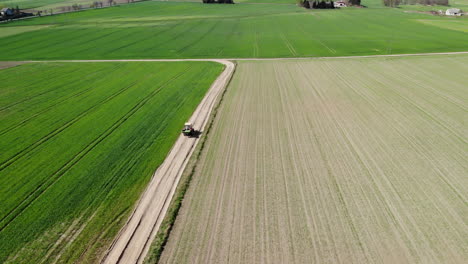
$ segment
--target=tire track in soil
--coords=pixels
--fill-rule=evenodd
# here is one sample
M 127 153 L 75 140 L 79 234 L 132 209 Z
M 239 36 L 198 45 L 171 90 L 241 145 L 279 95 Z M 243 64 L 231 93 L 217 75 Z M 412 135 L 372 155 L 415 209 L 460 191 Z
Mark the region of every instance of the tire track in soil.
M 8 127 L 3 130 L 0 130 L 0 136 L 27 123 L 37 117 L 47 112 L 52 109 L 56 106 L 68 100 L 73 98 L 78 97 L 96 88 L 98 86 L 93 86 L 89 88 L 81 91 L 80 91 L 69 96 L 65 96 L 60 100 L 53 104 L 49 106 L 27 118 L 21 121 L 15 125 Z M 104 71 L 106 69 L 104 69 L 90 75 L 93 76 L 100 73 Z M 87 79 L 90 76 L 86 76 Z M 3 110 L 1 109 L 0 109 L 1 112 Z
M 11 157 L 0 164 L 0 171 L 2 171 L 13 163 L 38 147 L 42 144 L 63 131 L 77 122 L 88 114 L 100 106 L 103 105 L 122 93 L 131 88 L 136 83 L 134 83 L 118 91 L 105 99 L 99 103 L 92 106 L 62 126 L 52 131 L 48 134 L 41 138 L 37 141 L 27 146 L 22 150 L 11 156 Z
M 134 165 L 133 163 L 123 167 L 118 172 L 105 183 L 101 189 L 100 193 L 89 207 L 90 208 L 95 208 L 100 205 L 100 201 L 104 200 L 103 194 L 104 195 L 109 192 L 105 190 L 111 190 L 118 180 L 125 176 L 125 171 L 129 170 Z M 95 238 L 92 241 L 82 253 L 83 258 L 88 252 L 87 250 L 91 248 L 92 249 L 96 243 L 100 242 L 107 233 L 114 225 L 114 223 L 118 223 L 122 219 L 125 214 L 123 212 L 114 219 L 110 220 L 109 223 L 113 223 L 108 225 L 106 229 L 102 232 Z M 73 239 L 68 242 L 68 243 L 55 258 L 55 262 L 57 262 L 65 251 L 67 247 L 73 242 Z M 141 152 L 136 154 L 135 155 L 134 160 L 143 155 L 144 151 Z M 76 234 L 74 238 L 75 239 L 80 234 Z M 161 122 L 164 123 L 167 119 L 167 118 Z M 157 134 L 160 134 L 160 131 L 157 131 Z M 184 72 L 188 69 L 185 69 Z M 116 176 L 120 175 L 120 177 Z
M 173 31 L 176 26 L 184 24 L 182 23 L 172 23 L 171 26 L 168 27 L 162 30 L 157 32 L 158 33 L 154 33 L 156 37 L 161 34 L 166 33 L 164 32 L 169 32 Z M 142 50 L 145 54 L 147 51 L 154 50 L 157 46 L 156 44 L 155 46 L 151 46 L 152 47 L 144 49 Z M 151 41 L 153 44 L 154 45 L 154 41 Z
M 369 157 L 364 156 L 360 149 L 352 139 L 350 139 L 345 130 L 340 124 L 342 121 L 333 118 L 333 110 L 326 106 L 324 109 L 328 116 L 332 117 L 331 119 L 335 125 L 335 129 L 343 140 L 345 144 L 351 152 L 363 169 L 364 173 L 367 174 L 373 186 L 379 200 L 384 207 L 388 217 L 392 220 L 393 224 L 402 231 L 407 236 L 405 240 L 407 242 L 412 242 L 408 239 L 410 236 L 407 230 L 401 229 L 402 228 L 400 224 L 402 220 L 397 218 L 396 210 L 388 198 L 385 191 L 386 187 L 391 186 L 391 183 L 387 181 L 386 186 L 382 186 L 379 180 L 377 180 L 372 171 L 371 166 L 367 161 Z M 334 187 L 337 191 L 340 203 L 343 207 L 344 211 L 354 235 L 357 235 L 356 227 L 352 222 L 351 214 L 350 214 L 347 203 L 339 184 L 338 181 L 334 175 L 330 174 Z M 317 93 L 323 102 L 325 98 L 321 91 L 317 90 Z M 325 159 L 327 165 L 327 169 L 331 174 L 332 168 L 328 164 L 329 158 Z M 362 251 L 366 252 L 360 239 L 356 238 L 358 240 Z M 316 145 L 320 146 L 319 141 Z M 395 192 L 394 188 L 392 192 Z M 351 89 L 353 89 L 351 85 Z
M 450 131 L 455 138 L 460 140 L 462 143 L 466 143 L 462 136 L 459 135 L 450 128 L 442 121 L 436 118 L 431 114 L 424 110 L 422 106 L 411 100 L 396 91 L 391 90 L 392 94 L 400 100 L 410 105 L 415 109 L 419 111 L 430 119 L 426 122 L 433 124 L 435 123 L 445 130 Z M 466 203 L 467 201 L 460 192 L 455 186 L 462 186 L 462 184 L 458 184 L 454 185 L 445 177 L 443 172 L 440 171 L 438 167 L 434 166 L 434 170 L 436 170 L 441 180 L 448 186 L 449 186 L 462 202 Z M 416 146 L 412 140 L 407 140 L 408 144 L 413 146 L 416 151 L 429 160 L 429 156 L 424 152 L 419 150 L 421 147 Z M 351 86 L 352 91 L 366 99 L 370 106 L 372 105 L 370 100 L 364 96 Z M 373 109 L 378 112 L 381 112 L 376 105 Z M 403 137 L 404 136 L 399 130 L 395 131 Z M 389 103 L 390 103 L 386 97 L 381 99 Z M 339 78 L 344 82 L 346 82 L 345 77 Z M 397 109 L 402 115 L 406 115 L 401 110 Z M 460 144 L 454 144 L 454 147 L 458 147 Z M 399 124 L 395 120 L 391 120 L 396 124 Z M 385 116 L 383 112 L 381 116 Z M 428 122 L 432 120 L 434 122 Z M 404 128 L 400 128 L 403 130 Z
M 411 95 L 394 88 L 399 82 L 388 80 L 380 86 L 375 85 L 376 80 L 382 81 L 378 72 L 381 66 L 402 67 L 396 60 L 381 60 L 380 64 L 367 68 L 363 66 L 369 61 L 334 60 L 326 61 L 320 60 L 300 61 L 292 59 L 266 62 L 242 62 L 227 94 L 194 175 L 195 184 L 191 186 L 161 258 L 161 263 L 179 263 L 193 260 L 205 263 L 219 263 L 224 261 L 248 263 L 304 263 L 305 259 L 323 263 L 462 263 L 466 256 L 464 234 L 468 233 L 462 217 L 467 211 L 463 208 L 466 192 L 450 189 L 438 177 L 447 174 L 446 180 L 453 185 L 463 186 L 463 164 L 456 160 L 444 165 L 444 161 L 464 153 L 461 148 L 451 148 L 460 129 L 455 123 L 433 124 L 431 117 L 438 119 L 452 113 L 448 111 L 438 115 L 437 109 L 419 97 L 410 101 Z M 429 127 L 446 136 L 441 144 L 419 138 L 412 134 Z M 420 69 L 407 78 L 418 78 L 422 71 L 430 71 L 429 63 L 438 63 L 438 58 L 409 59 Z M 435 89 L 442 84 L 440 78 L 420 79 Z M 420 85 L 415 95 L 432 98 L 425 85 Z M 256 186 L 254 192 L 246 194 L 248 186 Z M 447 149 L 436 148 L 444 142 L 448 143 Z M 356 80 L 347 77 L 353 73 L 361 77 Z M 250 210 L 251 199 L 256 206 Z
M 4 106 L 0 108 L 0 112 L 1 112 L 16 105 L 26 102 L 35 98 L 49 93 L 54 92 L 53 88 L 52 90 L 47 90 L 41 93 L 33 95 L 12 103 L 8 105 Z M 70 72 L 71 74 L 75 72 L 79 71 L 79 69 L 76 69 Z
M 35 48 L 38 49 L 49 46 L 59 44 L 57 43 L 62 43 L 62 42 L 78 38 L 82 39 L 81 38 L 84 36 L 89 35 L 89 31 L 85 29 L 80 29 L 76 31 L 80 31 L 84 33 L 78 36 L 70 34 L 63 38 L 55 38 L 53 35 L 49 34 L 47 40 L 48 41 L 39 41 L 36 39 L 30 39 L 31 42 L 35 43 Z M 15 44 L 15 49 L 20 49 L 32 44 L 29 42 L 24 42 L 20 43 L 23 45 L 17 45 L 16 43 L 19 43 L 13 38 L 11 38 L 11 41 L 15 43 Z M 12 43 L 7 43 L 3 42 L 4 45 L 8 45 Z M 43 45 L 39 45 L 40 43 L 45 44 Z M 53 33 L 57 34 L 59 33 L 55 32 Z M 52 41 L 55 40 L 57 41 Z
M 284 33 L 280 32 L 282 33 L 280 34 L 281 38 L 288 49 L 293 56 L 297 56 L 297 53 L 294 47 L 287 38 L 284 34 Z
M 235 22 L 232 27 L 229 31 L 229 33 L 228 35 L 223 42 L 225 43 L 229 43 L 229 41 L 237 34 L 232 34 L 237 31 L 237 29 L 239 26 L 239 20 L 236 20 L 236 24 Z M 222 45 L 218 52 L 217 51 L 216 56 L 221 56 L 222 52 L 225 50 L 226 46 L 224 45 Z
M 198 43 L 206 37 L 204 36 L 206 36 L 213 31 L 218 24 L 218 23 L 214 22 L 212 26 L 208 28 L 208 30 L 199 36 L 199 37 L 183 46 L 178 49 L 177 52 L 179 54 L 183 53 L 187 48 L 192 47 L 196 43 Z

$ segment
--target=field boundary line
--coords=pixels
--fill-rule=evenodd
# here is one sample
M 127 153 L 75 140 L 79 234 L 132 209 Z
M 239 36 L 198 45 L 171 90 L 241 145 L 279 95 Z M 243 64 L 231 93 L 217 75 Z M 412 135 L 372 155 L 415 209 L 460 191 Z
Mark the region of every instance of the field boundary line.
M 100 62 L 180 62 L 189 61 L 198 62 L 207 61 L 216 62 L 245 61 L 261 61 L 284 60 L 306 60 L 329 59 L 345 59 L 368 58 L 378 58 L 395 57 L 418 56 L 426 56 L 449 55 L 453 55 L 468 54 L 468 51 L 460 51 L 456 52 L 448 52 L 426 53 L 418 53 L 396 54 L 365 55 L 349 56 L 332 56 L 310 57 L 287 57 L 265 58 L 210 58 L 188 59 L 180 59 L 182 58 L 174 59 L 103 59 L 65 60 L 31 60 L 9 61 L 3 61 L 6 62 L 29 63 L 46 63 L 50 62 L 61 63 L 68 63 L 66 62 L 75 63 Z

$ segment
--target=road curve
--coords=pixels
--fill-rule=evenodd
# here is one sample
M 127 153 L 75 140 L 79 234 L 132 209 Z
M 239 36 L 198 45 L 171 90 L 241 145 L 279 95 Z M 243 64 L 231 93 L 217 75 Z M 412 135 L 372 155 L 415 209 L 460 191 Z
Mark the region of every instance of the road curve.
M 198 142 L 195 138 L 188 138 L 181 135 L 177 140 L 170 152 L 164 161 L 155 172 L 148 185 L 126 223 L 114 240 L 101 263 L 111 264 L 120 263 L 142 263 L 147 255 L 151 244 L 165 216 L 183 171 Z M 194 124 L 195 129 L 203 131 L 218 97 L 222 92 L 228 83 L 234 71 L 235 63 L 225 60 L 210 60 L 226 65 L 225 69 L 212 85 L 203 99 L 193 114 L 189 121 Z

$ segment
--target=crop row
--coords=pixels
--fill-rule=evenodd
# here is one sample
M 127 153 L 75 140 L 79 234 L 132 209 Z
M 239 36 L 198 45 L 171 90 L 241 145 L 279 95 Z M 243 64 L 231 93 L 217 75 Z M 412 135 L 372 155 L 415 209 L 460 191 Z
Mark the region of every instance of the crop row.
M 10 119 L 7 127 L 2 127 L 2 149 L 15 149 L 5 154 L 4 160 L 10 162 L 0 170 L 1 194 L 0 261 L 29 262 L 38 258 L 49 261 L 57 256 L 68 261 L 83 257 L 96 258 L 95 252 L 109 243 L 153 172 L 161 162 L 177 137 L 180 127 L 189 116 L 203 96 L 210 83 L 222 68 L 210 63 L 90 63 L 86 64 L 33 64 L 2 70 L 0 78 L 5 81 L 10 74 L 43 71 L 56 71 L 62 73 L 48 89 L 30 84 L 29 88 L 10 93 L 11 100 L 5 106 L 22 100 L 20 94 L 34 96 L 31 100 L 21 102 L 11 107 L 4 119 Z M 18 83 L 9 83 L 3 91 L 21 87 L 32 80 L 24 78 Z M 35 110 L 18 114 L 32 102 Z M 81 88 L 68 86 L 81 81 Z M 58 242 L 61 234 L 66 234 L 62 242 Z M 38 88 L 36 94 L 30 91 Z M 103 229 L 103 225 L 110 227 Z
M 87 59 L 110 58 L 143 58 L 264 57 L 330 56 L 376 54 L 457 51 L 465 51 L 468 38 L 463 31 L 449 30 L 421 23 L 421 15 L 403 13 L 397 10 L 383 9 L 353 9 L 324 12 L 318 11 L 310 12 L 290 5 L 259 5 L 249 9 L 250 5 L 241 5 L 209 7 L 194 3 L 175 3 L 147 2 L 118 7 L 37 19 L 16 23 L 16 25 L 43 24 L 53 24 L 57 26 L 21 34 L 0 38 L 0 59 L 8 60 L 31 59 Z M 444 18 L 433 18 L 439 21 L 445 21 Z
M 464 74 L 468 69 L 468 55 L 450 56 L 348 59 L 242 61 L 238 63 L 236 73 L 224 97 L 192 178 L 177 219 L 161 256 L 160 263 L 221 263 L 227 259 L 231 262 L 240 263 L 465 263 L 467 256 L 466 222 L 468 189 L 467 167 L 466 116 L 468 98 Z

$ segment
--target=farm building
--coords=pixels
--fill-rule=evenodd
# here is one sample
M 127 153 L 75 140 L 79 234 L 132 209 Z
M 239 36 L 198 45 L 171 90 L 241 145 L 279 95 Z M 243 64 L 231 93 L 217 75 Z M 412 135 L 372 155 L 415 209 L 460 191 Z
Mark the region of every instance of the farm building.
M 10 16 L 14 15 L 14 10 L 10 8 L 2 8 L 0 12 L 0 15 L 3 16 Z
M 461 16 L 463 14 L 462 10 L 461 10 L 457 8 L 451 8 L 446 10 L 446 15 L 449 16 Z
M 336 8 L 343 7 L 347 7 L 346 3 L 343 1 L 336 1 L 338 2 L 334 2 L 334 7 Z

